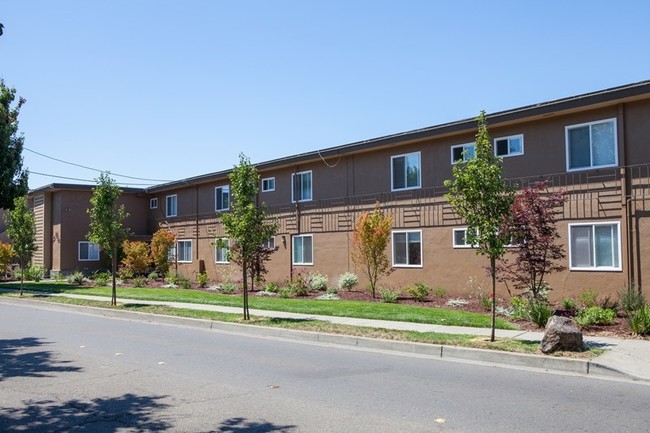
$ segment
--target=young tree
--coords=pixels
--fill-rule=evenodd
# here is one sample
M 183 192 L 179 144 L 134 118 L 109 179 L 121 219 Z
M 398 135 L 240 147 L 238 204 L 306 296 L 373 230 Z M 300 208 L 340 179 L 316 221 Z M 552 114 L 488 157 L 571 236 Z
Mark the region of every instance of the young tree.
M 263 281 L 263 277 L 268 271 L 265 264 L 270 258 L 271 254 L 277 250 L 277 247 L 273 248 L 269 248 L 265 245 L 260 245 L 253 253 L 248 264 L 248 275 L 250 278 L 252 290 L 256 281 L 258 282 Z M 238 265 L 242 265 L 241 256 L 241 249 L 240 244 L 235 242 L 232 247 L 228 249 L 229 259 Z
M 169 250 L 173 247 L 175 240 L 175 235 L 167 229 L 162 228 L 154 233 L 151 242 L 151 257 L 157 269 L 159 269 L 163 278 L 169 269 Z
M 502 177 L 502 170 L 500 161 L 494 154 L 487 127 L 485 112 L 481 111 L 477 119 L 478 125 L 475 146 L 475 156 L 464 162 L 459 160 L 453 167 L 454 180 L 445 180 L 445 185 L 449 190 L 445 196 L 458 216 L 463 218 L 468 227 L 466 238 L 468 244 L 477 246 L 476 253 L 488 256 L 490 261 L 490 273 L 492 281 L 492 304 L 491 341 L 495 341 L 496 291 L 496 261 L 505 254 L 505 246 L 510 243 L 509 235 L 501 229 L 513 203 L 513 193 Z
M 23 135 L 18 135 L 18 117 L 20 109 L 26 100 L 21 97 L 16 105 L 12 107 L 15 96 L 15 89 L 6 87 L 4 81 L 0 78 L 0 195 L 0 208 L 13 209 L 15 198 L 26 195 L 28 191 L 28 172 L 22 169 L 22 154 L 24 139 Z
M 25 267 L 31 260 L 33 253 L 37 250 L 35 235 L 36 230 L 35 223 L 34 214 L 30 207 L 26 196 L 22 196 L 15 199 L 12 206 L 13 210 L 8 211 L 5 215 L 5 222 L 8 235 L 13 245 L 13 249 L 19 260 L 21 273 L 20 296 L 23 296 L 23 287 Z
M 250 320 L 248 302 L 248 283 L 247 278 L 250 264 L 254 261 L 258 250 L 270 237 L 275 235 L 277 230 L 277 223 L 268 221 L 265 204 L 258 205 L 256 200 L 259 189 L 260 177 L 255 167 L 251 164 L 249 159 L 242 153 L 239 157 L 239 165 L 235 166 L 229 176 L 231 187 L 232 200 L 229 212 L 219 214 L 227 237 L 237 244 L 239 249 L 239 259 L 242 270 L 243 296 L 243 310 L 244 320 Z
M 498 267 L 501 281 L 513 281 L 515 289 L 528 291 L 534 300 L 543 301 L 541 294 L 546 288 L 545 276 L 553 272 L 560 272 L 566 268 L 558 262 L 565 258 L 564 250 L 559 241 L 560 237 L 555 222 L 555 209 L 563 205 L 565 201 L 565 194 L 559 191 L 544 195 L 546 187 L 543 182 L 539 182 L 518 192 L 515 197 L 507 223 L 507 228 L 511 235 L 512 243 L 516 245 L 514 264 L 505 256 Z
M 117 201 L 122 192 L 107 172 L 101 174 L 97 181 L 97 185 L 93 190 L 90 200 L 91 208 L 87 209 L 90 219 L 90 230 L 86 237 L 89 241 L 99 245 L 102 250 L 111 258 L 112 268 L 112 292 L 111 305 L 117 305 L 116 290 L 116 279 L 118 256 L 118 250 L 123 240 L 129 236 L 129 230 L 123 226 L 125 220 L 128 216 L 123 205 L 118 206 Z
M 8 243 L 4 243 L 0 242 L 0 270 L 6 278 L 10 267 L 13 262 L 13 259 L 15 255 L 12 245 Z
M 131 241 L 125 240 L 122 244 L 124 255 L 122 262 L 124 266 L 132 271 L 134 275 L 141 275 L 148 269 L 151 263 L 149 246 L 146 242 L 138 241 Z
M 378 203 L 377 203 L 373 212 L 365 212 L 360 215 L 355 225 L 353 241 L 353 247 L 351 253 L 352 261 L 360 268 L 369 281 L 373 297 L 376 297 L 376 286 L 380 277 L 392 273 L 392 268 L 386 253 L 386 249 L 389 242 L 392 226 L 392 217 L 383 214 Z

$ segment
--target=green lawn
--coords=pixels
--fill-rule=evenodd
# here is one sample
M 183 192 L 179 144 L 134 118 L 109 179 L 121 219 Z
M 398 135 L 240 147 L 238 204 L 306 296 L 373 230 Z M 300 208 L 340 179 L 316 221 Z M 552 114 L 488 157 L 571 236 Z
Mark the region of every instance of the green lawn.
M 250 308 L 255 309 L 332 316 L 385 320 L 458 326 L 490 328 L 490 315 L 450 309 L 441 309 L 374 302 L 342 301 L 324 301 L 308 299 L 287 299 L 250 296 Z M 179 302 L 240 307 L 242 303 L 241 297 L 193 290 L 155 288 L 136 288 L 118 287 L 117 292 L 118 298 L 160 301 Z M 111 289 L 107 287 L 73 287 L 65 283 L 49 282 L 30 283 L 25 283 L 25 289 L 31 291 L 106 296 L 110 296 Z M 496 327 L 500 329 L 517 329 L 514 325 L 497 317 Z M 0 288 L 17 289 L 16 283 L 1 283 Z

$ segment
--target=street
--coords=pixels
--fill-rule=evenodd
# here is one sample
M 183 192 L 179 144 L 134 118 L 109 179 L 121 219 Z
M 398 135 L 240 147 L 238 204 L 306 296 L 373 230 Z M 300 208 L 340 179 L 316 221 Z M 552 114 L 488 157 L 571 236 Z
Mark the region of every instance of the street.
M 0 432 L 118 432 L 133 431 L 204 432 L 523 432 L 650 432 L 650 385 L 440 360 L 410 355 L 377 352 L 151 323 L 107 318 L 27 301 L 21 306 L 0 302 Z

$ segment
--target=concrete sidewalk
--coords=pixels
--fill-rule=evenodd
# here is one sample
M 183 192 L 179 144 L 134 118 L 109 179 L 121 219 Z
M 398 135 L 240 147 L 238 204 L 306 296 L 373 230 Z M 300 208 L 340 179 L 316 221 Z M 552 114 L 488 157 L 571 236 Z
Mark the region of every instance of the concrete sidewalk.
M 650 382 L 650 341 L 639 339 L 622 339 L 598 337 L 584 337 L 585 344 L 601 347 L 607 349 L 605 353 L 589 361 L 538 355 L 517 354 L 491 350 L 443 347 L 418 343 L 398 342 L 371 343 L 372 339 L 366 339 L 357 337 L 325 335 L 321 334 L 319 338 L 311 338 L 312 333 L 285 330 L 272 328 L 266 335 L 297 337 L 301 339 L 321 341 L 338 344 L 361 346 L 418 353 L 437 352 L 439 347 L 441 357 L 444 351 L 445 357 L 501 364 L 515 365 L 570 372 L 612 376 Z M 362 319 L 251 309 L 249 314 L 257 316 L 323 321 L 338 324 L 388 329 L 486 336 L 490 336 L 490 329 L 426 324 L 381 320 Z M 120 298 L 119 302 L 125 305 L 132 304 L 163 305 L 168 307 L 231 313 L 242 313 L 242 308 L 177 302 L 135 300 Z M 513 330 L 496 330 L 496 336 L 533 341 L 541 341 L 544 333 Z M 211 329 L 218 328 L 245 332 L 254 328 L 254 333 L 260 334 L 259 327 L 252 327 L 246 325 L 228 324 L 217 325 L 208 320 Z M 109 297 L 64 294 L 47 294 L 54 296 L 103 301 L 110 301 Z M 194 319 L 188 319 L 180 322 L 195 324 Z M 424 349 L 433 346 L 433 350 L 429 351 Z M 167 321 L 183 318 L 172 318 Z

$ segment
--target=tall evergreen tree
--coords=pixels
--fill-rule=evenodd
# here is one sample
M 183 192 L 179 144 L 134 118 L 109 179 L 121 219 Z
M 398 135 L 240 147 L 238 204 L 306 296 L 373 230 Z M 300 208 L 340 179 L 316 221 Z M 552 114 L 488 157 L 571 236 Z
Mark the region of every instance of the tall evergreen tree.
M 16 89 L 5 87 L 4 81 L 0 79 L 0 208 L 13 209 L 15 198 L 26 195 L 28 190 L 28 172 L 21 167 L 23 162 L 22 155 L 24 137 L 18 133 L 18 116 L 22 106 L 26 101 L 22 96 L 14 106 Z

